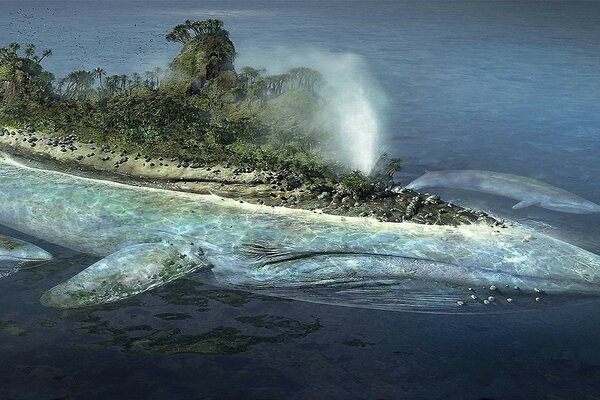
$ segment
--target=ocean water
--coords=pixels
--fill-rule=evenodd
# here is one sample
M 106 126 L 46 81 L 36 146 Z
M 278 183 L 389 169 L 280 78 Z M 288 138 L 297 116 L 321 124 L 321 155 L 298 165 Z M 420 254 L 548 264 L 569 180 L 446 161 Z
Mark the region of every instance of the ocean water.
M 333 398 L 363 399 L 432 398 L 465 399 L 565 398 L 592 399 L 600 396 L 600 302 L 500 315 L 432 315 L 361 310 L 287 301 L 202 285 L 191 277 L 127 301 L 103 307 L 69 311 L 48 310 L 39 305 L 39 295 L 97 260 L 27 237 L 58 256 L 44 267 L 22 271 L 0 281 L 0 399 L 152 398 L 157 399 L 300 399 Z M 239 53 L 237 65 L 277 66 L 304 54 L 335 62 L 335 55 L 351 53 L 362 60 L 363 71 L 380 93 L 381 148 L 403 159 L 404 168 L 397 178 L 405 183 L 429 169 L 486 169 L 539 178 L 600 204 L 600 2 L 556 1 L 168 1 L 0 1 L 0 44 L 32 41 L 55 52 L 44 65 L 60 77 L 72 70 L 102 67 L 109 73 L 128 73 L 166 65 L 179 48 L 163 39 L 172 26 L 186 19 L 223 18 Z M 600 254 L 600 215 L 577 216 L 540 209 L 511 210 L 512 200 L 447 189 L 439 192 L 448 199 L 524 223 Z M 2 227 L 1 232 L 21 236 Z

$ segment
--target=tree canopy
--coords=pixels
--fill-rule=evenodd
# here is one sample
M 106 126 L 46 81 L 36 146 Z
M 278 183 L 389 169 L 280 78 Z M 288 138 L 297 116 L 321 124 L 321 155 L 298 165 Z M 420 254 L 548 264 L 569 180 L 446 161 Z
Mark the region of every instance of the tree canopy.
M 18 98 L 49 95 L 52 89 L 53 74 L 43 70 L 41 63 L 44 59 L 51 55 L 52 51 L 49 49 L 44 50 L 40 55 L 36 54 L 36 46 L 30 43 L 26 45 L 23 55 L 18 55 L 22 45 L 16 43 L 12 43 L 5 47 L 0 48 L 0 95 L 2 95 L 8 100 L 14 100 Z
M 49 49 L 37 54 L 35 44 L 27 44 L 24 49 L 16 42 L 0 49 L 0 124 L 29 124 L 61 134 L 77 133 L 82 138 L 113 144 L 129 151 L 139 151 L 152 156 L 174 157 L 200 163 L 225 163 L 271 170 L 289 169 L 308 179 L 330 176 L 329 149 L 324 144 L 327 133 L 310 124 L 322 105 L 319 93 L 324 81 L 320 72 L 307 68 L 294 68 L 283 74 L 269 76 L 263 68 L 244 67 L 237 74 L 234 68 L 235 48 L 221 20 L 210 19 L 203 21 L 187 21 L 175 27 L 167 36 L 167 40 L 183 44 L 181 51 L 165 71 L 158 67 L 128 75 L 110 74 L 102 67 L 70 72 L 53 86 L 54 76 L 42 67 L 41 62 L 53 53 Z M 378 176 L 388 181 L 400 167 L 400 159 L 387 159 L 387 155 L 378 162 Z M 354 191 L 368 193 L 369 186 L 360 174 L 354 172 L 343 182 Z

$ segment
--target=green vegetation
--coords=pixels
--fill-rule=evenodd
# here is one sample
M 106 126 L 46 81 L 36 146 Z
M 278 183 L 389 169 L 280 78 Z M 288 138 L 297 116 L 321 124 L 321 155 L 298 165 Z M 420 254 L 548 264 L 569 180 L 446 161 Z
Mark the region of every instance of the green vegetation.
M 167 82 L 169 86 L 187 90 L 188 94 L 199 94 L 206 83 L 221 77 L 221 86 L 228 80 L 235 85 L 236 76 L 233 65 L 236 54 L 234 44 L 229 38 L 229 33 L 223 27 L 223 21 L 210 19 L 203 21 L 192 21 L 188 20 L 183 24 L 177 25 L 165 38 L 170 41 L 183 44 L 180 54 L 171 62 Z
M 53 94 L 52 90 L 53 74 L 43 70 L 41 63 L 45 58 L 51 55 L 51 50 L 45 50 L 41 55 L 37 55 L 35 45 L 31 44 L 27 45 L 21 57 L 18 53 L 21 47 L 18 43 L 11 43 L 7 48 L 0 48 L 0 118 L 13 122 L 20 122 L 28 119 L 30 115 L 39 115 L 48 109 Z
M 188 20 L 174 28 L 165 38 L 169 41 L 182 44 L 181 51 L 164 72 L 159 68 L 129 75 L 110 75 L 100 66 L 91 71 L 74 71 L 57 81 L 40 63 L 52 53 L 48 49 L 37 56 L 34 44 L 27 45 L 24 52 L 16 42 L 0 50 L 0 124 L 23 127 L 28 126 L 60 136 L 75 134 L 82 140 L 89 140 L 118 147 L 129 153 L 138 152 L 151 157 L 167 157 L 203 165 L 225 164 L 233 166 L 275 171 L 284 170 L 305 182 L 339 181 L 339 175 L 349 172 L 335 163 L 327 142 L 328 134 L 312 124 L 323 102 L 318 94 L 324 80 L 319 72 L 306 68 L 295 68 L 282 75 L 267 76 L 262 68 L 243 67 L 239 73 L 234 70 L 235 48 L 220 20 L 192 21 Z M 355 171 L 342 180 L 349 191 L 366 194 L 372 191 L 371 180 L 392 175 L 381 171 L 399 168 L 399 161 L 395 166 L 390 163 L 368 178 Z
M 350 173 L 342 177 L 340 181 L 340 185 L 344 192 L 355 195 L 361 196 L 365 196 L 372 193 L 374 189 L 372 185 L 370 180 L 364 174 L 358 170 L 355 170 Z
M 380 156 L 372 170 L 368 176 L 357 169 L 349 173 L 338 176 L 340 192 L 360 197 L 365 197 L 374 193 L 382 190 L 385 186 L 389 186 L 393 185 L 393 177 L 396 172 L 400 171 L 401 167 L 401 160 L 398 158 L 389 158 L 388 154 L 384 152 Z

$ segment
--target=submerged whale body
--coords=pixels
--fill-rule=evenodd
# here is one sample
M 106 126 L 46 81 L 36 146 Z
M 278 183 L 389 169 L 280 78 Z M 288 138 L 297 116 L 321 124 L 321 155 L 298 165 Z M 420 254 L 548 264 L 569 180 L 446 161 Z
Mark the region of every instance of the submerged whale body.
M 443 171 L 428 172 L 408 184 L 407 188 L 415 190 L 434 187 L 439 188 L 450 188 L 476 191 L 508 197 L 520 201 L 511 208 L 520 209 L 531 206 L 536 206 L 560 212 L 580 214 L 600 213 L 600 205 L 594 203 L 572 193 L 537 180 L 525 177 L 509 174 L 489 171 L 469 170 L 451 170 Z
M 382 223 L 368 219 L 317 215 L 307 211 L 255 206 L 217 197 L 129 186 L 27 167 L 3 155 L 0 159 L 0 224 L 34 237 L 98 257 L 99 261 L 44 293 L 41 300 L 44 305 L 65 308 L 79 307 L 110 302 L 133 296 L 189 274 L 218 285 L 293 299 L 346 306 L 426 312 L 483 312 L 524 309 L 600 295 L 600 257 L 577 247 L 519 226 L 503 228 L 474 225 L 456 227 Z M 0 255 L 9 256 L 11 250 L 0 246 Z
M 8 275 L 8 273 L 27 263 L 37 263 L 46 261 L 52 259 L 52 255 L 39 247 L 25 241 L 0 234 L 0 277 Z

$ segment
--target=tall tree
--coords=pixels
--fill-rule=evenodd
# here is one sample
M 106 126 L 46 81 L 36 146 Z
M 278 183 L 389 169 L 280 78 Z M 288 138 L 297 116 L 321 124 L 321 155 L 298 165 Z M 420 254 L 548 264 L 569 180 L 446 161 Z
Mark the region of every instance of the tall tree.
M 14 42 L 12 43 L 10 43 L 8 47 L 10 51 L 16 54 L 16 53 L 21 47 L 22 46 L 18 43 Z
M 59 82 L 59 86 L 63 91 L 63 96 L 68 99 L 74 100 L 75 99 L 85 99 L 89 97 L 93 91 L 93 84 L 95 80 L 93 72 L 82 70 L 78 71 L 74 71 L 69 74 Z
M 28 60 L 33 60 L 34 55 L 35 57 L 35 52 L 36 48 L 35 44 L 31 43 L 27 44 L 24 52 L 25 56 Z
M 119 81 L 121 85 L 121 89 L 125 89 L 127 85 L 128 79 L 127 75 L 120 75 L 119 77 Z
M 113 75 L 106 78 L 106 89 L 109 93 L 113 94 L 119 89 L 120 89 L 121 76 L 117 75 Z
M 52 50 L 50 49 L 45 49 L 42 53 L 41 57 L 39 56 L 34 56 L 34 61 L 38 64 L 39 64 L 46 58 L 52 55 Z
M 101 88 L 103 87 L 102 77 L 106 75 L 106 74 L 104 70 L 102 68 L 99 67 L 95 68 L 93 72 L 95 77 L 95 78 L 99 79 L 99 83 Z
M 244 66 L 240 71 L 243 78 L 247 80 L 247 84 L 251 84 L 262 76 L 266 71 L 266 69 L 262 68 L 255 68 L 247 66 Z
M 148 70 L 144 72 L 144 78 L 145 78 L 144 82 L 145 86 L 149 88 L 150 89 L 154 89 L 154 72 L 150 70 Z
M 142 78 L 140 74 L 136 72 L 134 72 L 131 77 L 131 82 L 134 87 L 136 86 L 140 86 L 142 82 Z
M 155 77 L 156 81 L 156 87 L 159 88 L 160 80 L 160 75 L 162 72 L 162 68 L 158 66 L 154 68 Z
M 19 43 L 11 43 L 6 47 L 0 48 L 0 80 L 4 92 L 15 99 L 18 94 L 29 96 L 34 94 L 36 98 L 47 96 L 51 90 L 54 77 L 51 73 L 44 71 L 40 63 L 45 56 L 39 57 L 35 52 L 36 46 L 33 44 L 28 44 L 25 49 L 23 58 L 18 53 L 21 47 Z M 43 54 L 47 56 L 49 50 L 45 50 Z

